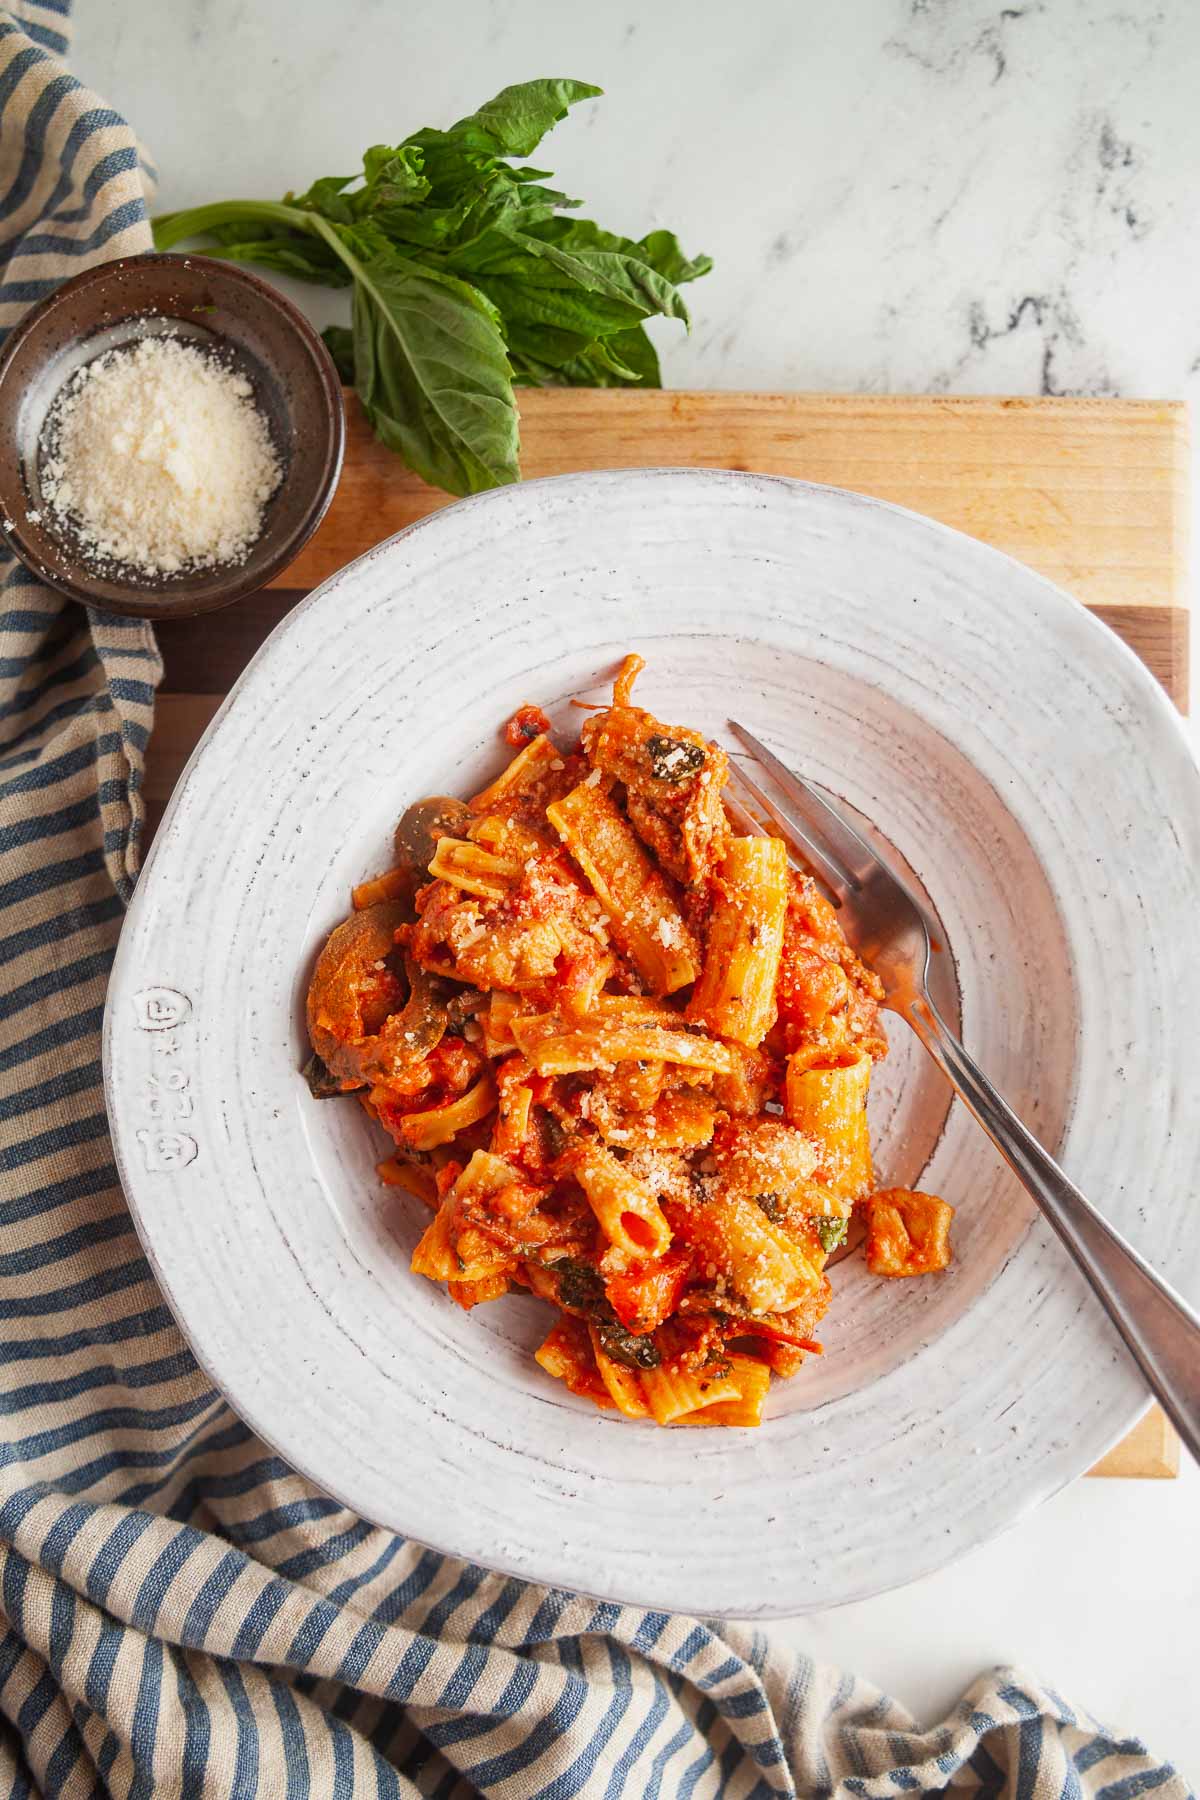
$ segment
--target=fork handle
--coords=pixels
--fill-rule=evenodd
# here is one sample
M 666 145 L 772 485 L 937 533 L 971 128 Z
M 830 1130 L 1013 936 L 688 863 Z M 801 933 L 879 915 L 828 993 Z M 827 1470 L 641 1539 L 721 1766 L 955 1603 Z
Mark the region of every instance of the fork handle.
M 1192 1456 L 1200 1462 L 1200 1318 L 1107 1222 L 1031 1134 L 963 1046 L 926 995 L 906 1005 L 903 1015 L 1047 1218 L 1096 1293 Z

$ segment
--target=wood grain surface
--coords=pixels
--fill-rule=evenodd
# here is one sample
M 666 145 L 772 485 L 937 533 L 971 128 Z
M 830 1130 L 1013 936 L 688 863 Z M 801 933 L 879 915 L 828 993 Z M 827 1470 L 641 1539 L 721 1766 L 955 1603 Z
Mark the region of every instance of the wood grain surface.
M 846 487 L 912 508 L 1003 549 L 1092 605 L 1187 607 L 1186 572 L 1180 553 L 1190 505 L 1186 410 L 1181 403 L 1105 400 L 847 396 L 549 389 L 522 391 L 522 470 L 526 479 L 588 468 L 691 466 L 746 468 Z M 370 433 L 353 398 L 349 400 L 347 454 L 338 493 L 317 535 L 276 585 L 311 589 L 367 547 L 449 501 L 403 470 Z
M 1134 649 L 1182 709 L 1187 698 L 1189 457 L 1186 410 L 1181 403 L 1107 400 L 528 390 L 521 394 L 523 473 L 529 479 L 582 469 L 669 465 L 746 468 L 858 490 L 926 514 L 1015 556 L 1082 600 Z M 320 530 L 275 587 L 221 614 L 164 623 L 157 631 L 166 667 L 147 764 L 146 797 L 151 832 L 189 756 L 229 688 L 274 626 L 304 594 L 372 545 L 449 502 L 409 473 L 372 437 L 354 397 L 347 394 L 348 450 L 338 493 Z M 1091 1473 L 1103 1476 L 1166 1478 L 1178 1472 L 1178 1439 L 1155 1407 Z
M 1180 1455 L 1180 1439 L 1160 1407 L 1154 1404 L 1131 1432 L 1089 1471 L 1092 1476 L 1108 1478 L 1131 1478 L 1172 1479 L 1178 1475 Z

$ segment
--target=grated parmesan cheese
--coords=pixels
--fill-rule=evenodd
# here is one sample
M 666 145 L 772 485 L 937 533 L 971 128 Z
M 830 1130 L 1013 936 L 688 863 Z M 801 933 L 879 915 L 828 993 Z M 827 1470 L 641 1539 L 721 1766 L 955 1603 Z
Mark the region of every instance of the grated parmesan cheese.
M 668 780 L 677 780 L 689 767 L 688 753 L 691 747 L 682 743 L 676 743 L 664 754 L 659 757 L 659 765 Z
M 254 402 L 251 383 L 234 368 L 196 344 L 158 334 L 104 353 L 73 376 L 53 404 L 46 427 L 40 485 L 57 522 L 72 527 L 89 562 L 122 564 L 154 575 L 242 562 L 263 529 L 263 508 L 280 483 L 282 471 L 264 416 Z

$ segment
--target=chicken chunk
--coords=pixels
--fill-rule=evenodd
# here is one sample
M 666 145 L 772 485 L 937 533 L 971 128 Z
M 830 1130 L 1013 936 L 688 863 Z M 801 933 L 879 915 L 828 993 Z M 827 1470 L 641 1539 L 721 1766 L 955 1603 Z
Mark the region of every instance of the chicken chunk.
M 581 734 L 582 748 L 593 769 L 623 784 L 629 823 L 668 872 L 689 886 L 703 880 L 723 858 L 730 831 L 720 793 L 728 778 L 728 761 L 724 751 L 690 728 L 664 725 L 650 713 L 627 703 L 633 680 L 642 665 L 640 657 L 626 658 L 615 688 L 614 704 L 586 721 Z
M 900 1189 L 892 1189 L 877 1192 L 866 1202 L 868 1224 L 866 1248 L 868 1267 L 875 1274 L 892 1277 L 912 1276 L 947 1269 L 952 1258 L 948 1234 L 955 1208 L 937 1196 Z

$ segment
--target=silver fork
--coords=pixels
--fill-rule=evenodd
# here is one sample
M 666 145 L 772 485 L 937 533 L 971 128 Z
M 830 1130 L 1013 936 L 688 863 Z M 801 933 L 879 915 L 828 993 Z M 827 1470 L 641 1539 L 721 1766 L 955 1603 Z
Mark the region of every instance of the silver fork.
M 886 1006 L 904 1018 L 1041 1209 L 1084 1274 L 1192 1455 L 1200 1462 L 1200 1317 L 1103 1218 L 1026 1128 L 937 1011 L 927 987 L 932 934 L 925 910 L 886 862 L 821 794 L 791 771 L 751 731 L 731 720 L 729 725 L 757 761 L 766 778 L 750 774 L 741 763 L 731 764 L 730 798 L 757 832 L 765 822 L 826 885 L 850 922 L 852 943 L 883 981 Z

